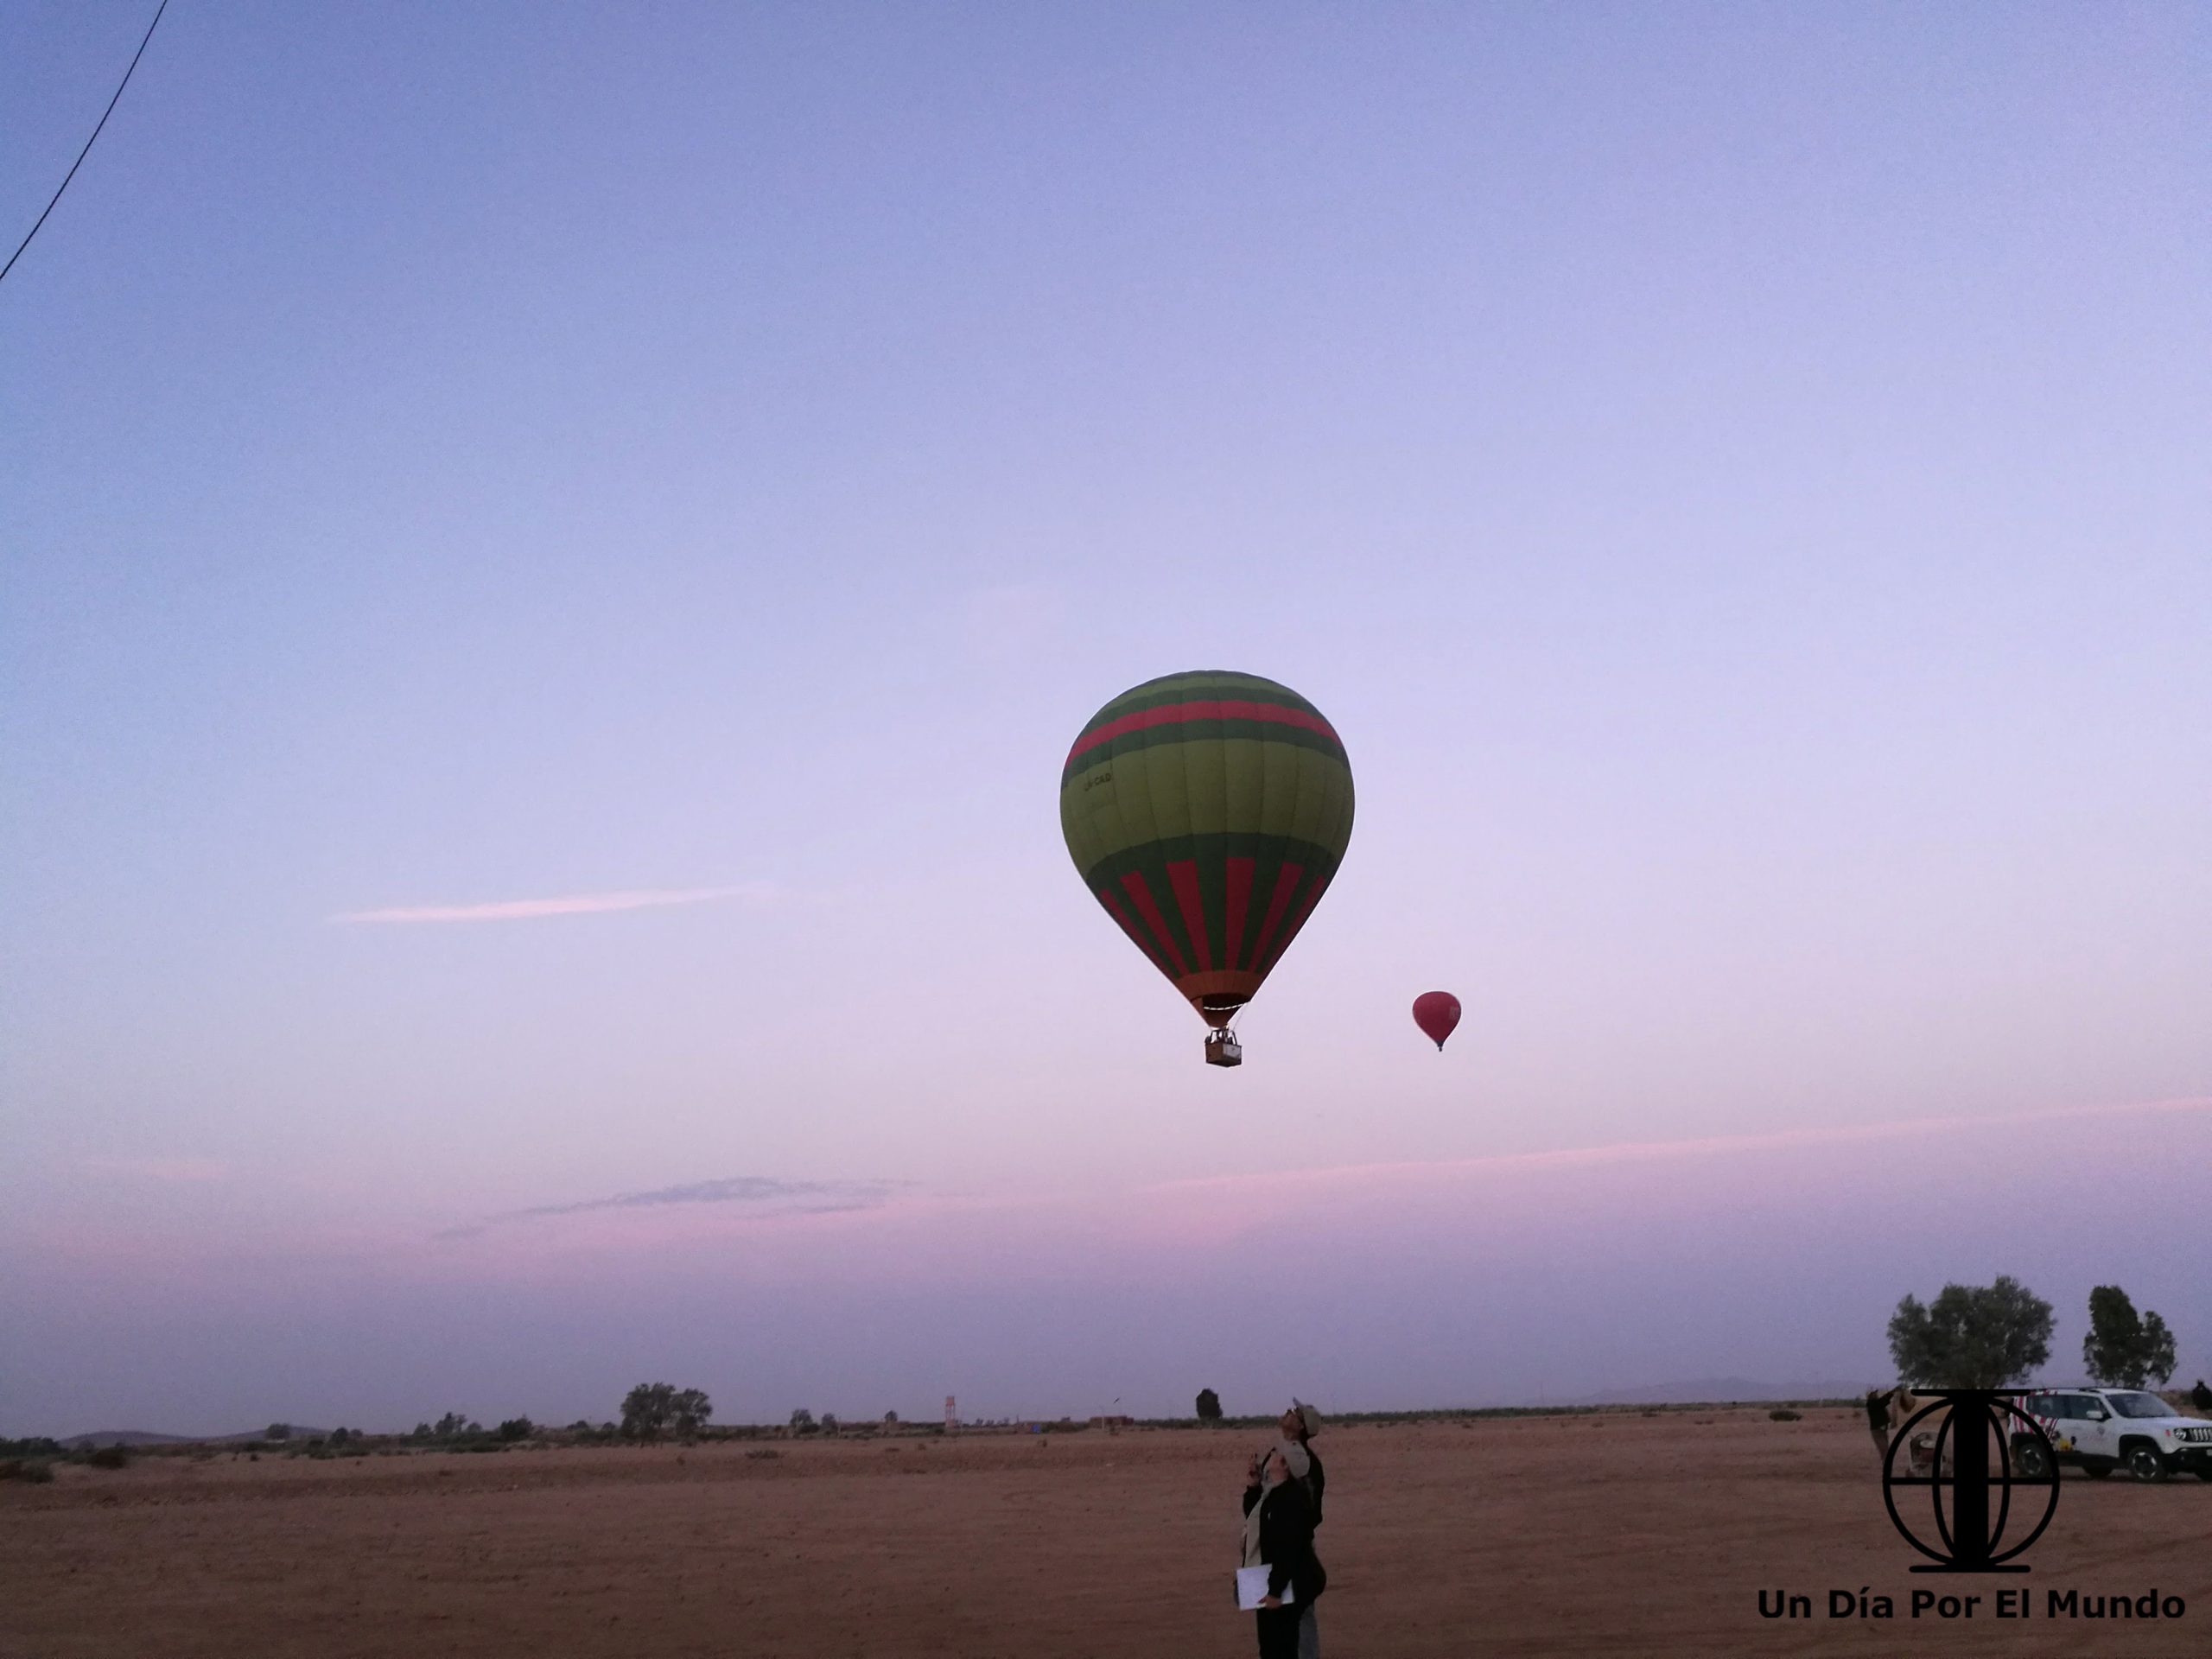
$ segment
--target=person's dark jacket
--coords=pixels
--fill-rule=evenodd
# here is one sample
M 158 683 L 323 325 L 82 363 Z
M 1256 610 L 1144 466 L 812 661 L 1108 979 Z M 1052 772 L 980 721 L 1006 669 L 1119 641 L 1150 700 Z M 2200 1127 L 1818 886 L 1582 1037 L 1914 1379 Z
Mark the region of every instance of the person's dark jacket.
M 1325 1477 L 1321 1459 L 1313 1449 L 1310 1441 L 1304 1444 L 1311 1466 L 1305 1482 L 1309 1499 L 1313 1525 L 1317 1529 L 1323 1521 L 1323 1499 Z
M 1262 1504 L 1260 1531 L 1261 1556 L 1268 1567 L 1268 1593 L 1280 1598 L 1287 1586 L 1294 1592 L 1294 1604 L 1311 1603 L 1325 1591 L 1327 1578 L 1313 1549 L 1313 1510 L 1300 1481 L 1294 1478 L 1282 1481 L 1262 1497 L 1259 1488 L 1248 1486 L 1243 1496 L 1244 1512 L 1249 1516 L 1255 1502 Z

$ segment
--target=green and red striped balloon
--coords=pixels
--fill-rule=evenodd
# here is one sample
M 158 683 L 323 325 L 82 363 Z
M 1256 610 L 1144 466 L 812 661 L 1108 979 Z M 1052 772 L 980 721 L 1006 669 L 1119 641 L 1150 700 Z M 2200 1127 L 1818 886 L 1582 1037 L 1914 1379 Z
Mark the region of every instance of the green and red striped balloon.
M 1353 785 L 1346 753 L 1336 732 L 1314 706 L 1286 687 L 1257 676 L 1202 671 L 1147 681 L 1108 702 L 1084 727 L 1064 765 L 1060 802 L 1064 836 L 1079 874 L 1099 903 L 1214 1028 L 1224 1027 L 1252 996 L 1302 927 L 1336 873 L 1348 842 L 1353 820 Z

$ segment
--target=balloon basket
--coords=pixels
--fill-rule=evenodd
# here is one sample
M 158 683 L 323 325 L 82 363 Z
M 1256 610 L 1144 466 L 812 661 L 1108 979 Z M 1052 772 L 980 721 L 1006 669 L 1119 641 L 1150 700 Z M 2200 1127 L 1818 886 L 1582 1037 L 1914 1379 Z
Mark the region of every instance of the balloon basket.
M 1241 1046 L 1234 1033 L 1224 1028 L 1208 1032 L 1205 1043 L 1205 1061 L 1210 1065 L 1224 1066 L 1236 1066 L 1241 1065 Z

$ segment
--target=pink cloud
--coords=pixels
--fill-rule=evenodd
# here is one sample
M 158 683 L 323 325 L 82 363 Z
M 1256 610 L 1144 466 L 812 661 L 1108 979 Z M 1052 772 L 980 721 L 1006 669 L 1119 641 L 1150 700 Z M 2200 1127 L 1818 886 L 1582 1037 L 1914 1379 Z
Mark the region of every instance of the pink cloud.
M 336 914 L 328 918 L 334 923 L 385 925 L 496 921 L 618 912 L 725 901 L 766 902 L 777 895 L 773 883 L 758 882 L 704 888 L 664 890 L 626 890 L 548 898 L 446 906 L 388 907 Z

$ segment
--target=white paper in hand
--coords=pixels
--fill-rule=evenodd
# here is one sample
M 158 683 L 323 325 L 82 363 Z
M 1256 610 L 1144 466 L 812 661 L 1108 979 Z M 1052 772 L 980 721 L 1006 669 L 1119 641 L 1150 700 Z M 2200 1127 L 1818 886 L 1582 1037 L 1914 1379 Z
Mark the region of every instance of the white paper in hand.
M 1241 1611 L 1258 1611 L 1262 1599 L 1268 1592 L 1269 1567 L 1263 1566 L 1243 1567 L 1236 1569 L 1237 1605 Z M 1287 1583 L 1279 1601 L 1284 1605 L 1290 1605 L 1294 1599 L 1293 1587 Z

